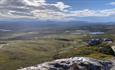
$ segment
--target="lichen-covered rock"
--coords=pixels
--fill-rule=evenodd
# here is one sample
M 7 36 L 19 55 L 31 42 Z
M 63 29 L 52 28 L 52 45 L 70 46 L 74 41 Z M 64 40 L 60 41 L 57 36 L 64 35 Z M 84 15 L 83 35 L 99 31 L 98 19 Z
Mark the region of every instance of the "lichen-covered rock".
M 25 68 L 19 69 L 17 70 L 110 70 L 112 65 L 112 63 L 111 62 L 107 62 L 94 59 L 90 58 L 80 57 L 75 57 L 73 58 L 61 59 L 52 61 L 50 62 L 44 62 L 46 63 L 38 64 L 38 65 Z

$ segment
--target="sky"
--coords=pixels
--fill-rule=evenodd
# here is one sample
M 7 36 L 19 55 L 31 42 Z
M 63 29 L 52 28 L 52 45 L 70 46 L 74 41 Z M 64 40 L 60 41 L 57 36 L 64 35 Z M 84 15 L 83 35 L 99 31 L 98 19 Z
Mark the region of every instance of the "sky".
M 80 21 L 78 20 L 83 21 L 93 21 L 97 22 L 95 21 L 103 22 L 101 21 L 110 22 L 115 22 L 115 0 L 0 0 L 0 19 L 30 19 L 45 20 L 43 21 L 47 20 L 64 21 L 74 21 L 72 20 Z

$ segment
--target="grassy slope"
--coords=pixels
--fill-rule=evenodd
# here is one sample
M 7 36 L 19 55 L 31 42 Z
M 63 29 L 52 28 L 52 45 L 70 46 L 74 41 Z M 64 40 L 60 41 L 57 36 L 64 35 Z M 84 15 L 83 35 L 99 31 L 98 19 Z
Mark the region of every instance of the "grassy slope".
M 84 43 L 81 39 L 83 39 L 83 36 L 79 35 L 81 36 L 71 35 L 60 35 L 62 36 L 57 35 L 59 36 L 54 36 L 54 38 L 50 38 L 52 37 L 53 37 L 53 36 L 42 38 L 39 39 L 39 38 L 35 40 L 27 40 L 23 41 L 21 40 L 9 41 L 8 45 L 6 45 L 2 48 L 0 50 L 0 70 L 16 70 L 17 68 L 29 66 L 33 65 L 46 61 L 48 61 L 59 58 L 64 58 L 68 57 L 81 56 L 91 57 L 99 59 L 107 59 L 113 56 L 105 54 L 99 52 L 98 49 L 98 48 L 91 47 L 91 48 L 84 46 L 83 47 Z

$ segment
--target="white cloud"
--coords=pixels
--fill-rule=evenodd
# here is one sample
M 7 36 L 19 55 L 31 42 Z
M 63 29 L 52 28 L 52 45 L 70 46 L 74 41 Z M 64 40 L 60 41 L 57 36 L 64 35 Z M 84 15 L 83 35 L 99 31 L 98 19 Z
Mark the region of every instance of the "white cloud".
M 50 4 L 45 1 L 47 0 L 0 0 L 0 18 L 34 18 L 42 20 L 67 20 L 65 19 L 70 20 L 72 20 L 77 17 L 104 17 L 115 16 L 115 8 L 111 9 L 98 10 L 94 10 L 86 9 L 80 10 L 70 11 L 68 8 L 72 7 L 70 5 L 66 5 L 62 2 L 58 2 L 54 4 Z
M 46 20 L 51 19 L 56 19 L 54 20 L 58 19 L 56 20 L 61 19 L 65 18 L 64 17 L 64 14 L 60 12 L 51 11 L 47 10 L 34 10 L 36 11 L 32 11 L 32 12 L 36 19 L 37 18 L 43 20 L 44 20 L 48 19 Z M 38 13 L 39 13 L 39 14 L 38 15 Z
M 66 5 L 62 2 L 58 2 L 55 4 L 50 4 L 45 1 L 47 0 L 1 0 L 0 3 L 0 14 L 3 14 L 1 15 L 0 16 L 1 17 L 7 17 L 5 18 L 9 17 L 14 18 L 19 18 L 17 17 L 21 18 L 25 18 L 23 17 L 30 18 L 35 18 L 47 20 L 48 19 L 60 19 L 64 18 L 64 10 L 69 7 L 71 6 L 67 5 Z
M 111 3 L 108 4 L 110 5 L 114 5 L 115 7 L 115 2 L 111 2 Z
M 23 2 L 28 5 L 33 6 L 39 6 L 45 4 L 46 1 L 44 0 L 24 0 Z
M 86 9 L 78 11 L 71 11 L 71 12 L 70 16 L 83 17 L 102 17 L 115 16 L 115 7 L 114 9 L 110 9 L 100 10 L 92 10 Z
M 60 9 L 62 11 L 63 11 L 67 8 L 72 7 L 68 5 L 66 5 L 62 2 L 57 2 L 57 4 L 51 4 L 53 5 Z

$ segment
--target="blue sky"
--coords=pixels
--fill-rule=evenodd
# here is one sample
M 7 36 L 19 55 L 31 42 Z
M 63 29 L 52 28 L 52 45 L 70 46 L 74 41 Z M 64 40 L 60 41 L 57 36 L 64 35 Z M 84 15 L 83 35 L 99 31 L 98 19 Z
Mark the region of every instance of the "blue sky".
M 74 10 L 90 9 L 95 9 L 93 10 L 100 9 L 104 9 L 111 8 L 115 8 L 115 6 L 109 5 L 109 3 L 114 2 L 115 2 L 115 0 L 46 0 L 50 3 L 55 3 L 61 1 L 59 2 L 63 2 L 68 5 L 70 5 L 73 9 Z
M 97 22 L 95 21 L 102 22 L 115 22 L 115 0 L 0 0 L 0 19 L 28 19 L 45 20 L 43 21 L 48 20 L 65 21 L 74 21 L 72 20 L 80 21 L 78 20 L 83 21 L 92 21 Z

